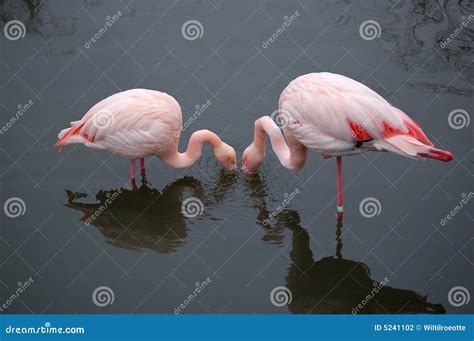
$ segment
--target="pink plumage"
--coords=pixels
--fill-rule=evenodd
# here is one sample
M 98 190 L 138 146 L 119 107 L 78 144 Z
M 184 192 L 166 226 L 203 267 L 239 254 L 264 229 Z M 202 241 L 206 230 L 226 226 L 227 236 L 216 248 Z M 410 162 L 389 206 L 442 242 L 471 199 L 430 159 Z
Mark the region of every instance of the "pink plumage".
M 433 145 L 416 123 L 399 109 L 394 107 L 374 91 L 362 84 L 345 76 L 329 73 L 313 73 L 299 77 L 293 81 L 285 88 L 280 97 L 280 109 L 283 115 L 289 115 L 287 127 L 284 131 L 290 133 L 302 144 L 310 149 L 334 156 L 356 154 L 370 150 L 379 151 L 388 151 L 410 157 L 417 157 L 433 151 Z M 435 157 L 447 162 L 448 155 Z
M 145 156 L 156 155 L 169 165 L 176 168 L 182 168 L 189 167 L 197 161 L 201 154 L 203 142 L 210 144 L 218 161 L 226 168 L 231 169 L 235 168 L 236 156 L 234 149 L 225 143 L 214 133 L 208 130 L 201 130 L 192 134 L 186 152 L 180 154 L 178 147 L 182 124 L 182 114 L 180 106 L 173 97 L 163 92 L 144 89 L 133 89 L 111 95 L 93 106 L 80 121 L 71 122 L 71 127 L 62 130 L 58 135 L 59 141 L 54 145 L 61 148 L 69 144 L 83 144 L 89 148 L 105 150 L 122 156 L 131 159 L 131 179 L 135 178 L 135 160 L 140 158 L 143 171 Z
M 336 156 L 338 160 L 338 208 L 342 212 L 342 188 L 340 188 L 341 156 L 358 154 L 369 151 L 386 151 L 413 158 L 426 157 L 448 162 L 453 158 L 450 152 L 435 148 L 419 126 L 401 110 L 393 106 L 374 91 L 362 84 L 345 76 L 325 72 L 307 74 L 294 79 L 282 92 L 279 102 L 279 117 L 285 137 L 282 136 L 280 129 L 269 116 L 262 117 L 255 122 L 254 142 L 243 153 L 243 171 L 254 172 L 265 159 L 265 134 L 269 135 L 274 150 L 283 166 L 293 170 L 300 170 L 306 161 L 307 149 L 322 153 L 327 157 Z

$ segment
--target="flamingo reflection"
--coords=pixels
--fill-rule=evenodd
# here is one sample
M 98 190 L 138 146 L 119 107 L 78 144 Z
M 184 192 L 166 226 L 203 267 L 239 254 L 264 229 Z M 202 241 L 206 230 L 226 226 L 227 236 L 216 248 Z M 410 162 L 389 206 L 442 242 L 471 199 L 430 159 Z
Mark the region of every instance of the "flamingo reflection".
M 337 219 L 336 234 L 336 255 L 322 258 L 315 262 L 310 246 L 310 237 L 307 230 L 301 227 L 298 213 L 294 211 L 283 212 L 280 218 L 288 227 L 292 233 L 292 250 L 290 254 L 291 262 L 286 279 L 286 285 L 293 294 L 293 299 L 288 307 L 291 313 L 329 313 L 362 314 L 444 314 L 445 310 L 441 304 L 433 304 L 427 301 L 427 297 L 410 290 L 390 287 L 388 278 L 378 281 L 374 280 L 367 265 L 358 261 L 343 258 L 341 232 L 343 226 L 342 219 Z
M 290 264 L 286 278 L 286 286 L 292 294 L 292 299 L 288 306 L 289 312 L 297 314 L 326 314 L 330 313 L 355 314 L 444 314 L 446 309 L 440 304 L 433 304 L 428 301 L 427 296 L 423 296 L 412 290 L 395 288 L 390 286 L 390 279 L 386 278 L 379 281 L 372 278 L 369 267 L 362 262 L 344 258 L 342 254 L 342 235 L 343 223 L 342 216 L 338 216 L 336 223 L 336 246 L 335 255 L 315 260 L 310 245 L 310 235 L 306 229 L 301 226 L 300 217 L 298 211 L 285 209 L 277 215 L 271 225 L 263 223 L 270 214 L 264 199 L 267 195 L 266 187 L 261 178 L 257 175 L 247 181 L 247 187 L 249 194 L 253 194 L 254 205 L 258 212 L 256 223 L 261 228 L 265 235 L 263 240 L 271 244 L 282 245 L 284 238 L 283 232 L 287 229 L 291 232 L 291 241 Z
M 235 178 L 223 170 L 211 194 L 205 195 L 204 187 L 200 181 L 190 176 L 183 177 L 166 186 L 162 191 L 152 188 L 144 177 L 139 188 L 135 187 L 131 190 L 124 188 L 109 190 L 101 190 L 95 195 L 97 203 L 85 203 L 82 199 L 88 196 L 82 193 L 67 191 L 68 199 L 64 206 L 80 211 L 84 214 L 80 219 L 87 225 L 95 226 L 104 236 L 109 244 L 122 248 L 139 251 L 150 250 L 165 254 L 175 252 L 181 247 L 185 245 L 188 234 L 187 222 L 190 218 L 182 214 L 182 202 L 187 198 L 194 198 L 207 208 L 224 199 L 233 185 Z M 219 218 L 212 217 L 207 210 L 203 209 L 199 219 L 219 220 Z

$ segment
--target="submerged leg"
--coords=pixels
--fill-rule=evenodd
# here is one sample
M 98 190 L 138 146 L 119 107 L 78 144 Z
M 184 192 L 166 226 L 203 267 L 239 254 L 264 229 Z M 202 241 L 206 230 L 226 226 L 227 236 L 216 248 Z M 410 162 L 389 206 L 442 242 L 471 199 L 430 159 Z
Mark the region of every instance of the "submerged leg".
M 135 161 L 137 160 L 131 160 L 130 167 L 130 179 L 133 191 L 134 190 L 137 188 L 135 180 L 135 172 L 136 174 L 135 165 Z
M 142 179 L 142 186 L 145 186 L 147 183 L 145 168 L 145 160 L 146 159 L 142 158 L 140 160 L 140 172 Z
M 342 160 L 341 156 L 337 156 L 336 158 L 337 164 L 337 204 L 336 211 L 338 214 L 342 214 L 344 210 L 343 209 L 342 188 Z

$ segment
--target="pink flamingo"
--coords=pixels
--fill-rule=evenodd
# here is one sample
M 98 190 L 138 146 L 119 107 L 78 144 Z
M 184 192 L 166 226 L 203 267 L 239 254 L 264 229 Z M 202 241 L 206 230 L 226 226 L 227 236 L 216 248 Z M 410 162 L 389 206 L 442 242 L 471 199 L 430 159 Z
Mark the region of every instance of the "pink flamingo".
M 234 149 L 229 145 L 225 143 L 214 133 L 208 130 L 200 130 L 193 133 L 190 138 L 186 152 L 180 154 L 178 147 L 182 124 L 182 114 L 180 106 L 173 97 L 163 92 L 144 89 L 133 89 L 114 94 L 97 103 L 79 121 L 71 122 L 71 127 L 61 130 L 58 136 L 59 139 L 55 145 L 61 149 L 64 145 L 73 144 L 83 144 L 88 148 L 106 150 L 130 159 L 130 179 L 134 184 L 135 174 L 135 161 L 140 158 L 140 167 L 143 175 L 145 170 L 144 157 L 151 155 L 155 155 L 162 159 L 168 165 L 175 168 L 187 168 L 194 164 L 201 156 L 203 143 L 210 143 L 217 160 L 224 168 L 232 170 L 236 168 L 236 154 Z
M 430 158 L 446 162 L 451 160 L 453 156 L 450 152 L 434 148 L 432 143 L 417 124 L 402 111 L 394 107 L 374 91 L 359 82 L 341 75 L 329 73 L 312 73 L 295 78 L 283 91 L 279 100 L 279 119 L 282 124 L 283 136 L 278 125 L 268 116 L 261 117 L 255 121 L 254 141 L 244 152 L 242 170 L 248 173 L 254 172 L 262 163 L 265 157 L 265 133 L 269 135 L 272 147 L 282 165 L 286 168 L 296 171 L 303 167 L 307 157 L 307 149 L 322 153 L 325 158 L 335 156 L 337 161 L 337 213 L 343 213 L 342 187 L 342 156 L 359 154 L 368 151 L 386 151 L 413 158 Z

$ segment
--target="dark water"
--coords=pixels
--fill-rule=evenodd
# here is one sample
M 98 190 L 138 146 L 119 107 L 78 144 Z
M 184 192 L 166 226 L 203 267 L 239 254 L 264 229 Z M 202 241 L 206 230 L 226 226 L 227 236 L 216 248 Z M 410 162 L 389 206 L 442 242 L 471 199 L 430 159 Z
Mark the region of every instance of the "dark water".
M 27 109 L 1 136 L 1 201 L 17 197 L 25 203 L 24 214 L 12 219 L 2 212 L 0 241 L 1 303 L 16 292 L 18 282 L 34 281 L 3 310 L 10 313 L 171 313 L 200 287 L 199 293 L 181 310 L 185 313 L 351 313 L 364 301 L 360 313 L 473 313 L 473 300 L 458 307 L 449 303 L 448 292 L 458 285 L 473 293 L 473 212 L 469 194 L 472 190 L 472 126 L 465 122 L 452 129 L 447 116 L 457 108 L 472 112 L 473 77 L 473 20 L 443 48 L 441 43 L 474 13 L 471 1 L 275 1 L 266 3 L 251 1 L 140 1 L 97 1 L 1 1 L 2 26 L 14 18 L 25 23 L 26 37 L 16 40 L 0 39 L 1 125 L 7 125 L 20 105 Z M 225 173 L 218 167 L 208 147 L 197 165 L 187 170 L 172 170 L 155 158 L 147 158 L 147 183 L 133 191 L 128 180 L 129 161 L 77 145 L 58 153 L 52 149 L 58 131 L 79 118 L 96 102 L 115 92 L 140 86 L 170 92 L 182 105 L 185 122 L 200 104 L 212 103 L 184 132 L 180 145 L 184 149 L 191 132 L 204 128 L 214 130 L 240 154 L 252 139 L 253 120 L 276 109 L 279 94 L 289 81 L 303 73 L 325 71 L 345 74 L 373 88 L 420 123 L 434 143 L 453 152 L 456 158 L 448 164 L 409 160 L 394 155 L 370 154 L 344 158 L 345 212 L 344 222 L 335 219 L 335 161 L 312 154 L 302 171 L 294 173 L 282 168 L 271 151 L 259 173 L 252 177 Z M 363 40 L 359 33 L 360 24 L 368 19 L 378 21 L 382 30 L 379 39 Z M 182 215 L 182 202 L 191 196 L 203 202 L 203 214 L 193 219 Z M 198 20 L 203 26 L 202 38 L 185 40 L 180 29 L 187 20 Z M 113 303 L 101 308 L 91 299 L 95 289 L 105 285 L 113 291 Z M 273 288 L 285 286 L 292 296 L 291 303 L 278 307 L 269 300 Z M 378 215 L 364 218 L 358 206 L 366 197 L 379 200 Z M 85 45 L 118 10 L 123 14 L 88 49 Z M 296 11 L 300 14 L 268 47 L 263 45 Z M 113 201 L 95 220 L 86 220 L 112 197 Z M 464 200 L 468 201 L 445 222 L 440 221 Z M 376 288 L 373 298 L 364 300 Z

